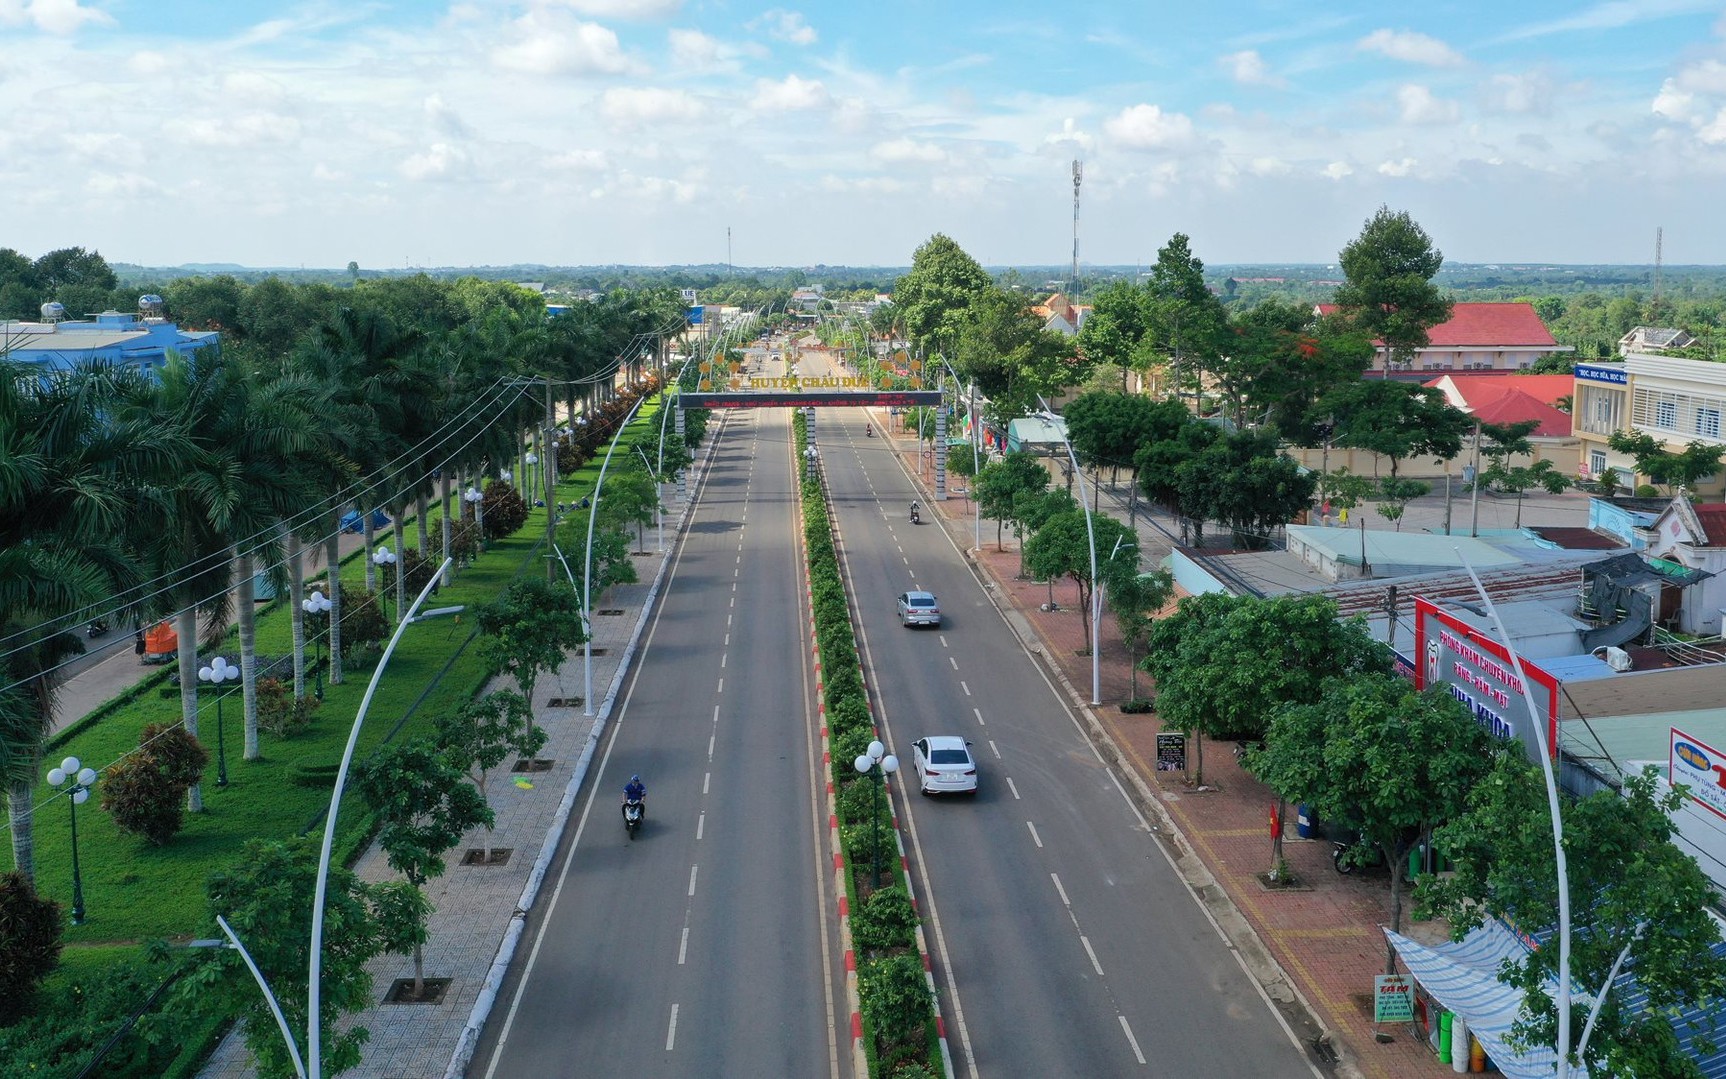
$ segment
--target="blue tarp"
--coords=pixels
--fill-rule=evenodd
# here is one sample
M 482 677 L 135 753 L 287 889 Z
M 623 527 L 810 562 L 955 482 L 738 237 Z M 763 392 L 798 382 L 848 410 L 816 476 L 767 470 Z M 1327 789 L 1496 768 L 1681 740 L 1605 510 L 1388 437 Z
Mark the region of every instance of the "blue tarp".
M 340 524 L 343 529 L 352 533 L 360 533 L 364 531 L 361 515 L 358 511 L 350 511 L 341 518 Z M 382 510 L 373 510 L 372 515 L 372 526 L 374 530 L 379 530 L 389 527 L 393 522 Z

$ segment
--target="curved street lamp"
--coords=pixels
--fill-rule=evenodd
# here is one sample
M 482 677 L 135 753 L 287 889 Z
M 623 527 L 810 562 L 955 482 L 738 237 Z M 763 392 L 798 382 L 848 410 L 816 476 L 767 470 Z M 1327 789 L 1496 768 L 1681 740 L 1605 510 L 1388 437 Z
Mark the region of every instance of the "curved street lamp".
M 462 500 L 472 508 L 478 530 L 478 542 L 483 550 L 484 543 L 483 508 L 484 494 L 476 487 L 471 485 L 462 495 Z
M 94 769 L 83 767 L 77 757 L 67 756 L 59 766 L 48 771 L 47 779 L 49 784 L 70 795 L 68 804 L 71 816 L 71 847 L 73 880 L 72 925 L 83 925 L 85 909 L 81 885 L 76 824 L 76 806 L 86 801 L 98 775 Z
M 886 747 L 878 740 L 871 740 L 864 754 L 858 756 L 853 763 L 857 772 L 875 780 L 875 797 L 874 816 L 871 827 L 872 873 L 873 887 L 879 889 L 881 885 L 880 862 L 880 824 L 881 796 L 885 783 L 885 776 L 896 773 L 900 764 L 895 756 L 886 752 Z
M 315 590 L 302 601 L 302 607 L 306 614 L 314 618 L 322 617 L 327 618 L 333 606 L 332 601 L 320 590 Z M 321 635 L 317 635 L 318 657 L 314 663 L 316 687 L 314 692 L 316 699 L 321 700 L 325 697 L 322 676 L 322 640 Z
M 224 717 L 223 708 L 225 694 L 221 689 L 222 684 L 240 677 L 241 672 L 223 657 L 217 656 L 206 666 L 199 669 L 197 675 L 200 681 L 208 683 L 216 688 L 218 711 L 218 768 L 217 787 L 227 787 L 228 781 L 225 765 Z

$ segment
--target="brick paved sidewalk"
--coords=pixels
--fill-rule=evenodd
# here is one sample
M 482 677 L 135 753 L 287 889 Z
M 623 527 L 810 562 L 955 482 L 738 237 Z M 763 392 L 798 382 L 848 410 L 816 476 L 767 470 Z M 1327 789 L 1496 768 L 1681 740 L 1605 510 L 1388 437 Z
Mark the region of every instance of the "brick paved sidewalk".
M 1432 1052 L 1402 1024 L 1383 1028 L 1394 1039 L 1386 1045 L 1374 1041 L 1370 1001 L 1374 975 L 1384 971 L 1385 943 L 1380 927 L 1390 925 L 1388 878 L 1383 869 L 1343 876 L 1332 868 L 1328 841 L 1297 839 L 1293 820 L 1284 820 L 1284 855 L 1304 887 L 1267 890 L 1255 876 L 1270 867 L 1269 815 L 1276 796 L 1244 771 L 1234 759 L 1232 742 L 1204 745 L 1204 792 L 1190 788 L 1181 774 L 1155 772 L 1155 736 L 1162 728 L 1156 715 L 1124 715 L 1117 705 L 1131 696 L 1131 668 L 1112 615 L 1104 611 L 1100 627 L 1099 677 L 1101 706 L 1090 707 L 1091 661 L 1084 649 L 1088 613 L 1081 609 L 1075 583 L 1055 582 L 1052 592 L 1058 610 L 1042 610 L 1052 591 L 1048 584 L 1018 578 L 1020 553 L 1012 537 L 997 551 L 992 524 L 984 522 L 982 547 L 973 556 L 1003 605 L 1014 609 L 1035 635 L 1035 645 L 1064 678 L 1074 702 L 1100 723 L 1157 801 L 1155 808 L 1176 831 L 1177 861 L 1190 852 L 1203 864 L 1196 876 L 1212 878 L 1331 1038 L 1341 1057 L 1341 1072 L 1383 1079 L 1449 1073 Z M 970 548 L 973 530 L 971 503 L 959 497 L 929 504 L 963 547 Z M 1443 923 L 1410 923 L 1406 896 L 1403 933 L 1424 940 L 1441 939 Z M 1152 696 L 1148 678 L 1139 674 L 1139 695 Z M 1273 998 L 1286 999 L 1287 989 L 1266 985 Z M 1244 954 L 1253 950 L 1237 939 Z

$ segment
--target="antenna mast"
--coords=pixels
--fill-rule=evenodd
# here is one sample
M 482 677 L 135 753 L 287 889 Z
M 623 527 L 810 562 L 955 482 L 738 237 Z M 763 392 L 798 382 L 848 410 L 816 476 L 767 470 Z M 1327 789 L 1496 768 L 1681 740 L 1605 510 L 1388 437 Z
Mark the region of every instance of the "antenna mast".
M 727 227 L 727 277 L 731 276 L 733 272 L 732 249 L 732 230 L 730 226 Z
M 1657 226 L 1652 302 L 1657 304 L 1661 299 L 1662 290 L 1663 250 L 1663 227 Z
M 1076 296 L 1079 290 L 1079 238 L 1080 192 L 1082 177 L 1082 162 L 1075 158 L 1072 163 L 1073 199 L 1073 249 L 1071 275 L 1072 293 Z

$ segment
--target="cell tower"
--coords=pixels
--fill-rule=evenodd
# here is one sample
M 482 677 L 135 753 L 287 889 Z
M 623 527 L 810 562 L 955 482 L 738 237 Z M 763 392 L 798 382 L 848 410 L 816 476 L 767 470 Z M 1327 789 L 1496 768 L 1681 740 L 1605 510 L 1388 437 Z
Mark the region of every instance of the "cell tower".
M 1075 158 L 1072 163 L 1073 203 L 1073 249 L 1071 275 L 1072 293 L 1076 296 L 1079 290 L 1079 238 L 1080 192 L 1082 180 L 1082 162 Z
M 1663 227 L 1657 226 L 1652 302 L 1657 304 L 1661 299 L 1662 290 L 1663 252 Z

